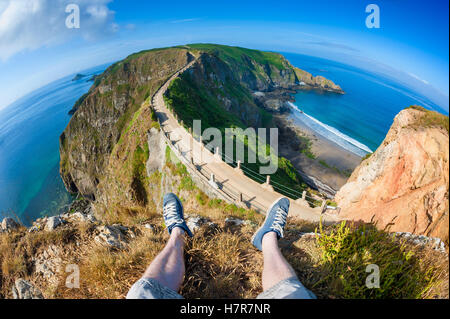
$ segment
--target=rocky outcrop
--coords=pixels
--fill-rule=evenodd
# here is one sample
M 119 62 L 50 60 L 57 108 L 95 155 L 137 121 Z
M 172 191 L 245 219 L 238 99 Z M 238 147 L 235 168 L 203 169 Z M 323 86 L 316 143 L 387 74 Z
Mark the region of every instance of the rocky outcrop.
M 73 81 L 77 81 L 87 76 L 83 74 L 76 74 L 76 76 L 71 80 Z
M 20 278 L 16 280 L 12 289 L 13 298 L 16 299 L 44 299 L 42 294 L 41 291 L 28 281 L 24 279 Z
M 315 76 L 315 77 L 311 74 L 303 70 L 296 68 L 294 68 L 296 76 L 302 85 L 309 86 L 314 88 L 336 93 L 345 94 L 341 87 L 330 80 L 322 76 Z
M 126 227 L 121 225 L 115 224 L 113 225 L 102 225 L 97 227 L 96 230 L 98 234 L 94 239 L 97 243 L 114 248 L 121 249 L 125 247 L 126 243 L 126 237 L 129 233 L 132 237 L 134 234 Z
M 414 107 L 402 111 L 397 115 L 384 141 L 374 154 L 360 164 L 355 170 L 345 185 L 340 189 L 335 198 L 341 208 L 340 216 L 347 219 L 360 220 L 367 222 L 374 221 L 381 228 L 389 227 L 390 231 L 400 231 L 440 238 L 448 244 L 449 230 L 449 145 L 448 118 L 435 112 L 427 111 L 419 107 Z
M 20 226 L 20 224 L 16 222 L 13 218 L 7 217 L 5 218 L 4 218 L 0 226 L 0 232 L 7 232 L 18 229 Z
M 63 220 L 58 216 L 51 216 L 53 217 L 49 217 L 46 223 L 45 228 L 47 231 L 51 231 L 58 227 L 59 226 L 63 223 Z

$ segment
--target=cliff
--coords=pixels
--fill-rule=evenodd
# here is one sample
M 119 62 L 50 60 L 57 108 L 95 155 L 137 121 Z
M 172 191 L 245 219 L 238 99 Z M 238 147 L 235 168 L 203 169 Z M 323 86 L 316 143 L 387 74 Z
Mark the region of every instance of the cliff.
M 147 133 L 151 127 L 157 125 L 155 116 L 151 110 L 151 98 L 159 87 L 173 74 L 195 58 L 194 65 L 173 82 L 166 96 L 168 102 L 188 126 L 195 119 L 202 119 L 202 127 L 268 127 L 272 126 L 270 112 L 276 112 L 281 108 L 272 101 L 289 99 L 289 93 L 301 87 L 300 82 L 307 83 L 308 88 L 340 91 L 339 87 L 330 81 L 315 77 L 294 67 L 280 54 L 227 46 L 204 44 L 194 44 L 186 46 L 148 50 L 134 54 L 108 68 L 102 75 L 98 76 L 90 90 L 77 101 L 70 112 L 73 116 L 69 124 L 60 137 L 60 172 L 65 185 L 68 190 L 94 200 L 99 197 L 113 197 L 120 201 L 147 205 L 147 198 L 151 196 L 143 165 L 152 151 L 147 147 Z M 254 91 L 264 92 L 265 97 L 255 98 Z M 294 184 L 300 184 L 300 178 L 294 178 Z M 291 172 L 284 172 L 285 178 Z M 286 163 L 285 171 L 290 169 Z
M 109 162 L 109 158 L 120 139 L 130 129 L 131 123 L 139 117 L 140 121 L 149 116 L 148 104 L 146 112 L 138 112 L 141 108 L 144 101 L 153 95 L 160 86 L 174 73 L 186 64 L 192 57 L 186 49 L 162 49 L 148 51 L 135 54 L 109 67 L 102 75 L 98 77 L 88 93 L 79 100 L 72 111 L 73 116 L 60 138 L 60 153 L 61 157 L 60 172 L 65 185 L 70 192 L 79 193 L 94 200 L 98 185 L 105 173 L 105 169 Z M 143 139 L 127 145 L 133 153 L 139 148 L 144 149 L 146 133 L 153 121 L 149 118 L 138 131 Z
M 400 112 L 396 117 L 385 139 L 379 148 L 369 158 L 364 160 L 355 170 L 345 185 L 340 189 L 335 198 L 341 208 L 340 214 L 343 218 L 368 222 L 373 221 L 381 228 L 390 227 L 390 231 L 402 231 L 429 236 L 438 237 L 448 243 L 449 231 L 449 144 L 448 117 L 414 106 Z

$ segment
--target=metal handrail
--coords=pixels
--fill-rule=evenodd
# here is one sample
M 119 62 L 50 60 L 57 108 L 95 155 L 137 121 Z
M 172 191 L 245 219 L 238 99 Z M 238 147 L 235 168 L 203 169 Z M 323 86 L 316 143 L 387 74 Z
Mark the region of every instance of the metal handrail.
M 165 131 L 158 116 L 158 123 L 160 124 L 160 128 L 166 141 L 170 146 L 171 150 L 174 151 L 181 161 L 192 169 L 209 182 L 209 176 L 203 174 L 202 170 L 209 171 L 209 174 L 213 173 L 206 166 L 199 169 L 198 170 L 196 165 L 190 166 L 193 164 L 182 153 L 172 142 L 170 139 L 169 133 Z M 236 203 L 246 203 L 246 206 L 254 206 L 257 210 L 264 211 L 267 209 L 263 205 L 252 199 L 247 200 L 249 201 L 244 201 L 244 197 L 246 195 L 239 192 L 237 193 L 227 185 L 221 184 L 220 191 Z M 282 191 L 294 197 L 302 198 L 315 207 L 320 206 L 315 203 L 310 201 L 307 197 L 315 201 L 319 200 L 305 194 L 301 194 L 297 191 L 275 181 L 270 182 L 277 186 L 285 189 Z M 241 164 L 240 166 L 242 171 L 250 175 L 258 181 L 262 181 L 264 183 L 266 177 Z M 231 164 L 227 163 L 229 166 L 238 165 L 232 158 L 230 159 L 226 154 L 222 153 L 221 160 L 222 156 L 226 159 L 231 160 Z M 188 65 L 173 74 L 169 79 L 187 69 Z M 151 100 L 152 106 L 154 106 L 153 100 L 165 83 L 164 83 L 153 96 Z M 326 206 L 326 200 L 322 198 L 322 207 Z M 206 149 L 214 155 L 213 151 L 206 148 Z M 195 137 L 191 137 L 196 141 Z M 214 176 L 218 176 L 215 172 Z

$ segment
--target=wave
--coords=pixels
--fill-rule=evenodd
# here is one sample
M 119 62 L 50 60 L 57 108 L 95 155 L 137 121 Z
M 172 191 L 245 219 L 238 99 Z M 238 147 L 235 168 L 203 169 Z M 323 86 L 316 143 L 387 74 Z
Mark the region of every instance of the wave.
M 298 112 L 294 112 L 294 115 L 309 127 L 321 135 L 342 147 L 349 151 L 358 155 L 363 156 L 368 153 L 374 153 L 369 147 L 362 143 L 352 138 L 333 127 L 328 125 L 321 122 L 315 118 L 305 113 L 298 108 L 294 103 L 288 102 L 291 107 Z

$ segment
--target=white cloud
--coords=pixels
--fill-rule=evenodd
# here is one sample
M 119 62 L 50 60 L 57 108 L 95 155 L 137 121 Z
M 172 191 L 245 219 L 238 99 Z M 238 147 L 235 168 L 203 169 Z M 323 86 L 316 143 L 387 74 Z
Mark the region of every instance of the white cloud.
M 114 33 L 117 29 L 117 24 L 114 23 L 114 12 L 108 9 L 108 4 L 112 0 L 0 0 L 0 59 L 5 60 L 18 53 L 29 50 L 34 50 L 43 46 L 47 46 L 64 42 L 72 39 L 77 36 L 85 39 L 92 40 Z M 80 29 L 68 29 L 65 23 L 66 19 L 69 14 L 65 12 L 66 6 L 73 3 L 79 5 L 80 11 Z
M 186 19 L 176 20 L 169 22 L 172 23 L 181 23 L 192 22 L 200 20 L 199 18 L 190 18 Z
M 424 83 L 425 84 L 429 85 L 430 83 L 427 81 L 412 73 L 408 73 L 410 76 Z

